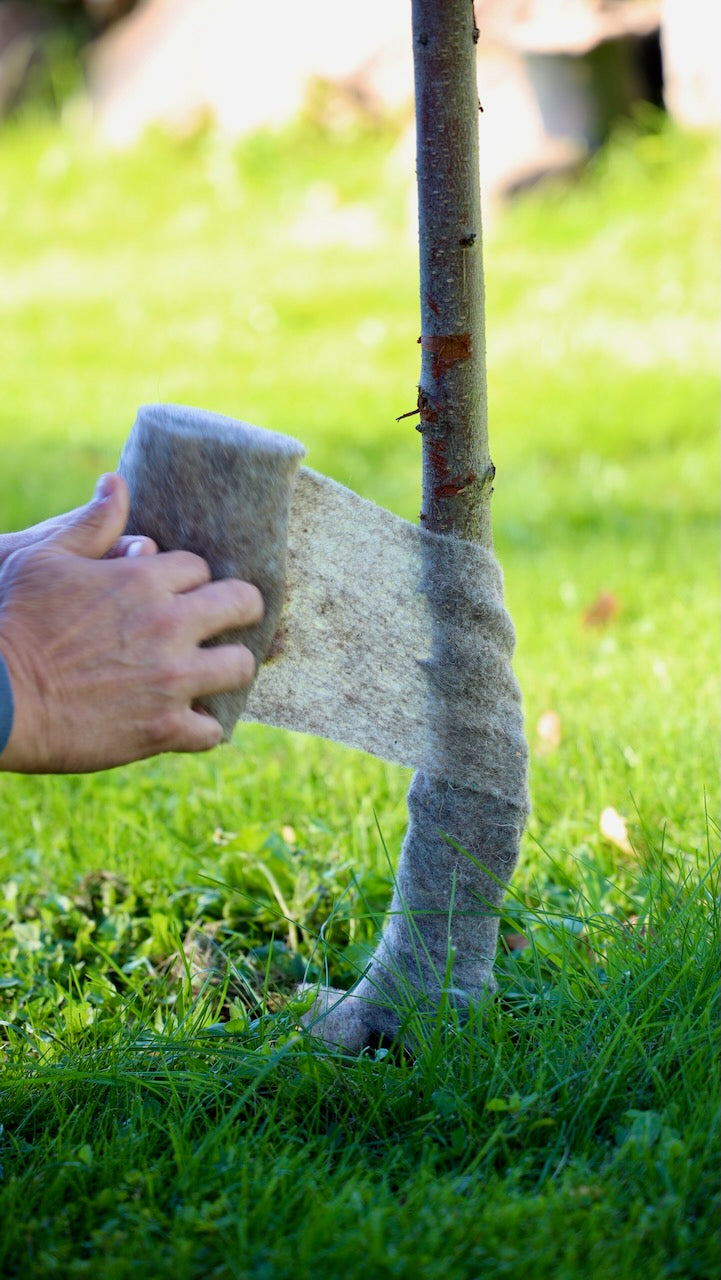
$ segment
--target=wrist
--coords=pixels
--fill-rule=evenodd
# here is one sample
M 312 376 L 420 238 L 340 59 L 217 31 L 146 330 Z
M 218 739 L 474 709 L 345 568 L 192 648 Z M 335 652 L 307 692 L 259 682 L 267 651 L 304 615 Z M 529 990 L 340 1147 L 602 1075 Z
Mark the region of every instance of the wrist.
M 51 537 L 62 529 L 73 512 L 66 516 L 52 517 L 40 523 L 25 529 L 0 534 L 0 568 L 13 553 L 27 549 Z
M 0 752 L 0 771 L 27 773 L 45 772 L 47 727 L 44 705 L 43 672 L 34 668 L 31 658 L 32 644 L 24 643 L 22 635 L 13 634 L 13 629 L 7 624 L 0 607 L 0 685 L 0 707 L 4 707 L 4 722 L 8 736 Z
M 0 535 L 0 568 L 11 554 L 21 546 L 21 535 L 17 533 L 5 533 Z

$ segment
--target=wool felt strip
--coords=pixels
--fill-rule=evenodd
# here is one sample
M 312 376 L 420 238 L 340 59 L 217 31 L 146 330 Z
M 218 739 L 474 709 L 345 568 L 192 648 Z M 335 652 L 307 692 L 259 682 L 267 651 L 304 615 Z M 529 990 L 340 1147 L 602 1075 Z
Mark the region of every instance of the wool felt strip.
M 395 877 L 394 891 L 383 934 L 374 953 L 360 967 L 362 977 L 350 992 L 322 988 L 304 1022 L 316 1036 L 351 1053 L 400 1035 L 411 1046 L 419 1040 L 419 1028 L 427 1018 L 432 1035 L 439 1005 L 462 1011 L 496 990 L 493 969 L 502 901 L 518 858 L 520 841 L 527 815 L 525 788 L 504 798 L 449 784 L 418 770 L 413 776 L 407 798 L 409 820 Z
M 163 405 L 142 407 L 119 464 L 132 492 L 129 532 L 144 532 L 163 549 L 183 547 L 206 557 L 214 578 L 237 575 L 257 584 L 266 601 L 266 617 L 260 625 L 218 639 L 244 639 L 260 666 L 253 688 L 207 698 L 206 706 L 220 721 L 228 738 L 239 717 L 326 737 L 426 772 L 451 784 L 501 796 L 525 793 L 526 761 L 520 694 L 510 663 L 515 638 L 512 623 L 504 608 L 502 574 L 493 553 L 474 544 L 425 532 L 299 463 L 304 451 L 296 440 L 199 410 Z

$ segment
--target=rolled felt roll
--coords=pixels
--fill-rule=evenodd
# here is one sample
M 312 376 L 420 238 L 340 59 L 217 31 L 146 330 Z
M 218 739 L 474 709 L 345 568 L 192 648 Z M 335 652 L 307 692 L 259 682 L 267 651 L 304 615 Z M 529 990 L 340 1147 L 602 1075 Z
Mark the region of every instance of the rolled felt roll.
M 130 513 L 126 533 L 141 533 L 153 538 L 161 550 L 189 549 L 207 559 L 213 579 L 237 577 L 257 585 L 265 600 L 264 620 L 252 627 L 225 633 L 209 643 L 242 642 L 252 651 L 258 665 L 266 658 L 279 625 L 284 600 L 288 520 L 294 477 L 305 450 L 298 440 L 214 413 L 177 405 L 159 404 L 142 406 L 121 455 L 118 471 L 126 480 L 130 493 Z M 203 699 L 203 704 L 221 723 L 226 741 L 244 710 L 250 691 L 248 687 Z

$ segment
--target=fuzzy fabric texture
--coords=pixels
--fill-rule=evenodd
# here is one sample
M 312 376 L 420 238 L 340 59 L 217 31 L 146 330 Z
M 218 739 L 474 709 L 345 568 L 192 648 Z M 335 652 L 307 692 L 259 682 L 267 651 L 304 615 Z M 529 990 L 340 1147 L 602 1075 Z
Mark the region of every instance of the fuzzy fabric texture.
M 265 600 L 265 618 L 255 626 L 216 637 L 214 643 L 242 641 L 252 651 L 258 665 L 266 658 L 279 625 L 285 594 L 286 557 L 288 522 L 294 476 L 305 450 L 297 440 L 219 415 L 182 406 L 157 404 L 140 407 L 117 468 L 127 482 L 131 501 L 127 533 L 141 533 L 154 539 L 161 550 L 187 549 L 206 558 L 214 579 L 237 577 L 256 584 Z M 205 698 L 201 703 L 220 721 L 227 741 L 246 705 L 250 690 L 246 688 Z
M 172 405 L 141 408 L 119 465 L 131 491 L 131 531 L 151 535 L 163 550 L 182 546 L 206 557 L 215 577 L 234 575 L 254 581 L 266 599 L 265 622 L 241 634 L 261 665 L 253 689 L 207 700 L 228 736 L 238 716 L 333 739 L 417 769 L 408 795 L 409 817 L 388 924 L 366 972 L 351 994 L 323 991 L 305 1021 L 323 1040 L 352 1052 L 402 1031 L 405 1016 L 432 1015 L 444 999 L 457 1008 L 478 1000 L 491 986 L 500 902 L 514 866 L 528 809 L 527 762 L 520 693 L 510 664 L 516 636 L 503 603 L 502 573 L 491 551 L 453 537 L 430 534 L 380 508 L 333 481 L 298 465 L 304 450 L 296 441 L 215 415 Z
M 503 603 L 501 571 L 492 553 L 471 543 L 427 533 L 319 474 L 301 467 L 296 480 L 288 528 L 287 598 L 271 659 L 260 669 L 244 717 L 337 740 L 389 760 L 424 770 L 451 783 L 504 796 L 524 788 L 526 759 L 519 691 L 509 663 L 516 637 Z
M 322 991 L 304 1020 L 316 1036 L 351 1053 L 394 1040 L 399 1034 L 406 1044 L 418 1044 L 426 1027 L 431 1035 L 439 1009 L 462 1011 L 496 990 L 492 972 L 497 942 L 500 908 L 518 857 L 519 844 L 527 816 L 524 788 L 517 796 L 504 799 L 466 788 L 455 787 L 420 770 L 413 775 L 408 795 L 409 821 L 397 869 L 394 892 L 384 932 L 361 977 L 350 993 L 329 988 Z

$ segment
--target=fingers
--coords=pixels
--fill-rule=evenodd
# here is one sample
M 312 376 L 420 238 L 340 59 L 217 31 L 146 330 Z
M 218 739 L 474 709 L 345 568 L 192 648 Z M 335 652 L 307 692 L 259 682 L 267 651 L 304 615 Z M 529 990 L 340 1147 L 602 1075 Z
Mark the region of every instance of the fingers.
M 207 712 L 201 708 L 197 709 L 193 708 L 187 710 L 179 723 L 177 738 L 171 750 L 184 753 L 208 751 L 219 745 L 223 739 L 223 731 L 219 722 Z
M 238 629 L 253 625 L 261 621 L 264 615 L 264 602 L 259 590 L 252 584 L 235 579 L 226 579 L 210 583 L 186 595 L 184 599 L 188 622 L 198 642 L 209 639 L 229 629 Z
M 127 522 L 129 507 L 129 494 L 124 480 L 117 474 L 108 474 L 100 478 L 92 501 L 67 517 L 59 530 L 51 535 L 46 543 L 55 550 L 92 559 L 101 559 L 122 534 Z
M 242 645 L 225 644 L 199 649 L 194 659 L 192 671 L 193 693 L 193 700 L 212 694 L 234 691 L 249 684 L 254 677 L 256 669 L 255 660 L 250 650 Z
M 133 557 L 154 555 L 158 553 L 157 543 L 151 538 L 144 536 L 124 535 L 116 541 L 103 558 L 108 559 L 133 558 Z
M 255 662 L 249 650 L 242 645 L 222 645 L 196 651 L 191 664 L 183 671 L 176 671 L 172 681 L 179 701 L 173 709 L 166 712 L 147 726 L 143 755 L 153 755 L 163 752 L 193 752 L 210 750 L 223 741 L 223 731 L 219 722 L 205 709 L 197 705 L 198 699 L 213 694 L 233 691 L 249 683 L 255 672 Z
M 159 577 L 158 586 L 174 594 L 192 592 L 210 582 L 211 572 L 207 562 L 201 557 L 191 552 L 180 550 L 160 553 L 148 566 L 148 570 Z

